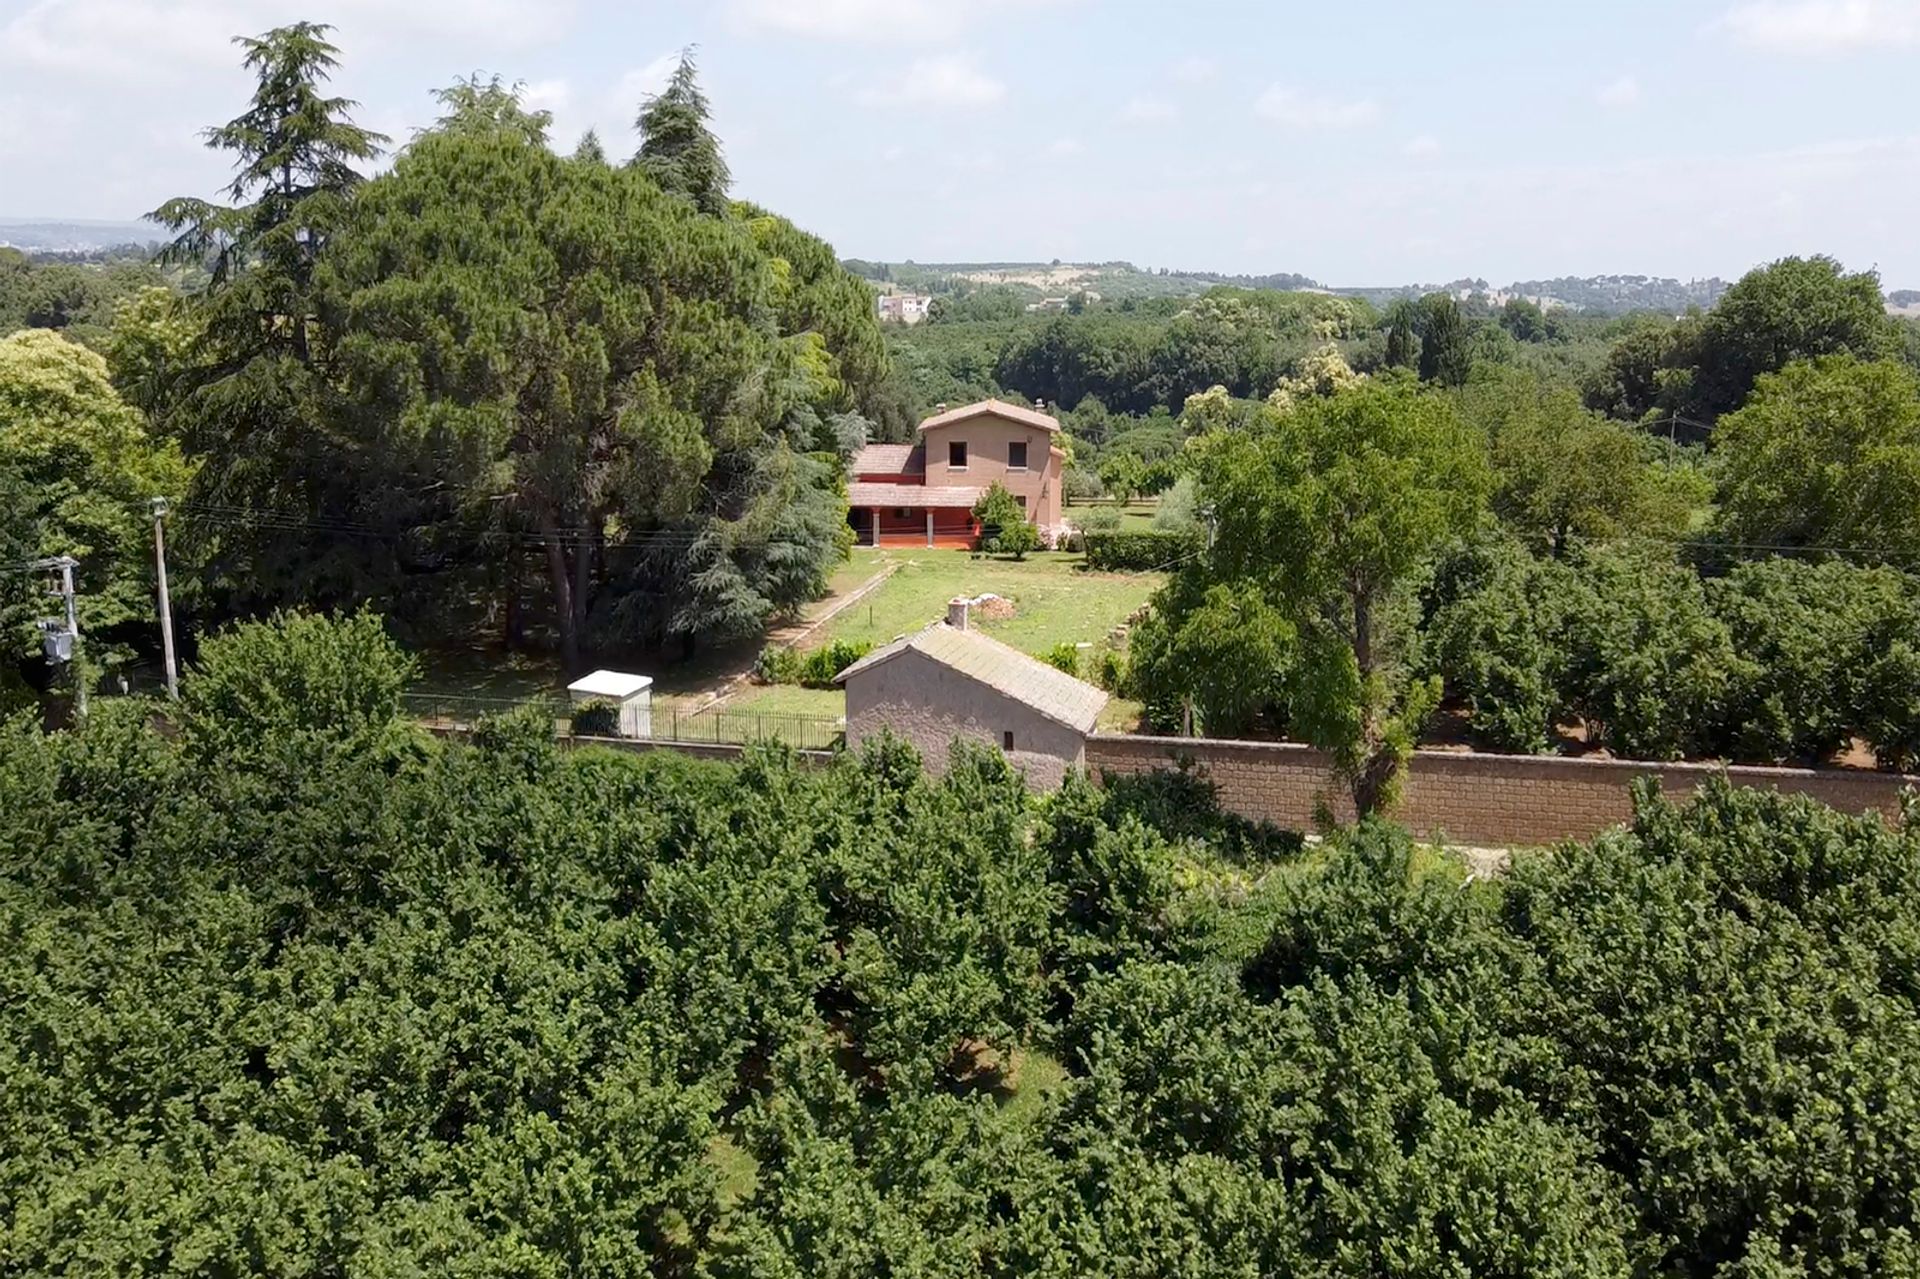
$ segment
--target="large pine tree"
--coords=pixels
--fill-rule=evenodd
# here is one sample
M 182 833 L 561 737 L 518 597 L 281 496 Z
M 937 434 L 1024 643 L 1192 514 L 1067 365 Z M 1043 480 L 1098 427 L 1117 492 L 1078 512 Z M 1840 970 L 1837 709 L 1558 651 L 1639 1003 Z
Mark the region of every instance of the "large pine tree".
M 357 598 L 378 566 L 379 542 L 336 540 L 323 549 L 286 533 L 291 521 L 338 522 L 383 503 L 348 455 L 350 444 L 315 426 L 326 419 L 333 352 L 316 268 L 348 216 L 352 192 L 364 179 L 356 166 L 377 158 L 386 138 L 351 122 L 352 100 L 324 92 L 338 55 L 326 25 L 302 22 L 236 41 L 257 81 L 246 111 L 203 134 L 209 148 L 232 153 L 236 169 L 225 205 L 189 196 L 170 200 L 150 215 L 177 234 L 165 256 L 204 265 L 211 282 L 195 304 L 207 339 L 198 344 L 200 362 L 182 376 L 182 395 L 164 426 L 202 461 L 190 495 L 203 518 L 184 522 L 181 552 L 200 565 L 224 607 L 245 610 L 290 596 L 318 603 Z
M 684 52 L 665 90 L 643 102 L 635 124 L 642 141 L 632 163 L 651 177 L 663 190 L 690 200 L 705 214 L 722 217 L 727 210 L 730 175 L 718 140 L 708 127 L 709 105 L 698 84 L 696 68 L 690 51 Z

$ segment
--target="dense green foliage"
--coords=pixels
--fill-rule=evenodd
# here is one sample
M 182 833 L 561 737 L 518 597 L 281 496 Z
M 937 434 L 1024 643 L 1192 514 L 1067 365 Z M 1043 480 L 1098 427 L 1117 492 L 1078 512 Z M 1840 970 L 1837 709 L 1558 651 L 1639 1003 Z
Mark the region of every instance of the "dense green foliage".
M 104 263 L 36 262 L 14 248 L 0 247 L 0 337 L 20 328 L 61 329 L 68 337 L 99 349 L 103 346 L 119 305 L 148 288 L 164 286 L 165 276 L 156 268 L 137 260 L 117 260 Z
M 1204 436 L 1196 450 L 1195 475 L 1216 510 L 1217 533 L 1201 557 L 1180 571 L 1201 583 L 1251 588 L 1282 611 L 1299 638 L 1302 670 L 1293 699 L 1294 720 L 1307 740 L 1333 753 L 1361 814 L 1377 812 L 1391 802 L 1395 780 L 1438 692 L 1430 681 L 1414 679 L 1408 630 L 1396 618 L 1419 574 L 1441 548 L 1476 525 L 1490 484 L 1484 440 L 1442 395 L 1390 378 L 1272 410 L 1256 431 Z M 1171 591 L 1165 603 L 1201 603 L 1205 595 L 1186 589 Z
M 1730 535 L 1741 541 L 1766 545 L 1858 547 L 1911 562 L 1920 552 L 1920 375 L 1894 362 L 1862 363 L 1846 356 L 1789 365 L 1778 373 L 1762 376 L 1746 405 L 1721 420 L 1714 431 L 1715 459 L 1721 478 L 1722 519 Z
M 173 253 L 209 263 L 213 287 L 185 319 L 204 335 L 150 394 L 170 333 L 156 314 L 124 343 L 127 384 L 203 464 L 180 544 L 203 589 L 188 599 L 206 614 L 252 613 L 289 601 L 321 606 L 382 602 L 405 624 L 444 633 L 480 615 L 505 616 L 509 643 L 524 636 L 526 615 L 547 623 L 569 666 L 589 647 L 745 636 L 817 595 L 848 545 L 842 465 L 876 428 L 897 431 L 904 419 L 868 293 L 820 242 L 766 211 L 726 201 L 726 175 L 690 61 L 640 114 L 641 150 L 631 166 L 612 167 L 592 145 L 565 159 L 547 148 L 547 120 L 497 79 L 469 78 L 439 93 L 444 115 L 403 149 L 388 173 L 364 182 L 354 166 L 374 156 L 380 140 L 348 121 L 349 103 L 321 91 L 335 58 L 324 28 L 303 23 L 243 44 L 259 84 L 249 111 L 208 138 L 238 158 L 232 208 L 179 199 L 159 214 L 182 233 Z M 287 538 L 288 527 L 327 528 L 331 537 Z
M 1017 561 L 1041 545 L 1040 534 L 1018 499 L 1003 485 L 996 480 L 976 503 L 970 513 L 981 529 L 980 548 L 990 554 L 1007 554 Z
M 839 639 L 802 653 L 787 645 L 767 645 L 756 658 L 753 674 L 762 682 L 776 684 L 794 684 L 810 688 L 833 688 L 838 674 L 868 654 L 873 646 L 868 642 Z
M 153 494 L 179 491 L 189 473 L 176 447 L 156 442 L 110 383 L 103 357 L 51 330 L 24 330 L 0 339 L 0 525 L 0 564 L 11 571 L 23 560 L 70 554 L 82 562 L 76 576 L 81 632 L 106 640 L 150 616 L 151 544 L 146 501 Z M 0 663 L 10 667 L 17 659 L 41 651 L 33 620 L 56 610 L 36 579 L 17 577 L 8 586 L 32 587 L 0 596 Z
M 1155 529 L 1090 533 L 1085 538 L 1088 567 L 1100 571 L 1145 572 L 1170 570 L 1190 560 L 1202 549 L 1202 539 L 1194 532 L 1172 532 Z
M 1584 722 L 1591 742 L 1628 757 L 1718 756 L 1753 763 L 1822 763 L 1859 736 L 1887 768 L 1906 768 L 1912 760 L 1916 708 L 1904 678 L 1920 645 L 1920 583 L 1893 569 L 1778 558 L 1742 563 L 1707 581 L 1663 547 L 1583 547 L 1566 561 L 1545 560 L 1510 542 L 1485 540 L 1451 557 L 1441 567 L 1431 591 L 1425 660 L 1464 707 L 1477 740 L 1495 749 L 1540 753 L 1560 746 L 1559 730 Z
M 643 103 L 635 123 L 642 141 L 633 161 L 663 191 L 689 200 L 703 213 L 716 217 L 727 213 L 730 176 L 719 142 L 708 128 L 709 105 L 698 85 L 691 54 L 684 51 L 666 88 Z
M 1619 416 L 1638 419 L 1652 414 L 1677 415 L 1708 424 L 1743 405 L 1759 378 L 1798 361 L 1845 354 L 1866 361 L 1897 355 L 1900 344 L 1898 328 L 1886 313 L 1877 275 L 1871 271 L 1849 274 L 1831 257 L 1788 258 L 1751 272 L 1727 291 L 1711 311 L 1668 325 L 1648 324 L 1635 327 L 1614 349 L 1588 388 L 1590 404 Z
M 385 696 L 337 697 L 339 673 L 394 669 L 363 624 L 300 622 L 230 637 L 188 681 L 194 731 L 170 741 L 133 705 L 102 709 L 78 734 L 0 727 L 0 1165 L 0 1258 L 17 1274 L 120 1273 L 960 1276 L 1191 1275 L 1857 1276 L 1910 1273 L 1920 1261 L 1920 834 L 1766 794 L 1714 789 L 1685 811 L 1649 800 L 1632 830 L 1522 860 L 1496 885 L 1420 867 L 1405 835 L 1374 823 L 1291 865 L 1299 843 L 1219 819 L 1195 779 L 1178 776 L 1033 800 L 997 756 L 965 753 L 938 783 L 893 745 L 814 771 L 771 749 L 724 767 L 660 753 L 556 752 L 544 716 L 490 722 L 469 747 L 438 744 L 381 715 Z M 195 692 L 252 689 L 270 661 L 312 704 Z

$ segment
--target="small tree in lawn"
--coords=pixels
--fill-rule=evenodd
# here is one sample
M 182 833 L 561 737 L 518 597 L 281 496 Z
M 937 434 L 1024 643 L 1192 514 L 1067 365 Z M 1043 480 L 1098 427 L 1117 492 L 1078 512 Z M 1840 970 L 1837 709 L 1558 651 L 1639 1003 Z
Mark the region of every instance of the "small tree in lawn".
M 1101 464 L 1099 471 L 1099 479 L 1117 505 L 1125 505 L 1146 486 L 1146 464 L 1137 456 L 1130 453 L 1117 453 Z
M 1009 554 L 1017 561 L 1040 546 L 1039 532 L 1028 520 L 1027 515 L 1011 492 L 997 481 L 973 507 L 973 516 L 982 525 L 982 549 L 992 554 Z
M 1414 680 L 1404 655 L 1395 649 L 1411 627 L 1397 624 L 1415 575 L 1448 540 L 1471 529 L 1484 508 L 1489 482 L 1485 442 L 1444 397 L 1401 382 L 1363 384 L 1274 413 L 1262 430 L 1211 439 L 1198 449 L 1197 475 L 1218 510 L 1216 538 L 1204 570 L 1209 580 L 1250 589 L 1279 608 L 1298 636 L 1298 668 L 1291 700 L 1295 721 L 1314 744 L 1332 753 L 1361 816 L 1386 809 L 1421 723 L 1439 697 L 1436 682 Z

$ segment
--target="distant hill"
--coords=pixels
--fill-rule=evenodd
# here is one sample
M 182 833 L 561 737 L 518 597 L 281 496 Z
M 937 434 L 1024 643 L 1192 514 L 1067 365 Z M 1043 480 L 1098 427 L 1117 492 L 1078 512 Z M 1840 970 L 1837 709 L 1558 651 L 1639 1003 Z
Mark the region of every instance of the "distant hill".
M 92 253 L 127 244 L 145 244 L 166 238 L 165 229 L 145 221 L 33 220 L 0 219 L 0 246 L 14 247 L 31 253 Z
M 1437 292 L 1483 296 L 1496 305 L 1518 296 L 1547 306 L 1606 315 L 1647 309 L 1676 314 L 1694 306 L 1711 307 L 1729 286 L 1720 279 L 1686 281 L 1633 274 L 1523 281 L 1496 288 L 1484 279 L 1464 279 L 1446 283 L 1379 286 L 1329 286 L 1297 273 L 1230 274 L 1198 270 L 1144 269 L 1124 261 L 1097 263 L 1032 262 L 934 263 L 886 263 L 849 259 L 848 269 L 892 290 L 925 293 L 964 293 L 995 287 L 1015 289 L 1035 300 L 1087 291 L 1109 301 L 1137 298 L 1196 295 L 1218 286 L 1324 292 L 1365 299 L 1376 305 Z

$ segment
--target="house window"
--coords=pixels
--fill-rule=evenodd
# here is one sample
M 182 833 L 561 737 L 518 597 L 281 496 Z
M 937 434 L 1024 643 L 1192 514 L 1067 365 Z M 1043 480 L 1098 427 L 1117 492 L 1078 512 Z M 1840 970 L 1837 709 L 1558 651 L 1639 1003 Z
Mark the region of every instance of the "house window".
M 949 468 L 956 470 L 966 470 L 968 463 L 967 444 L 963 441 L 949 441 Z
M 1028 500 L 1025 494 L 1016 495 L 1016 500 L 1021 510 L 1026 512 Z
M 893 513 L 895 518 L 903 521 L 913 518 L 913 511 L 907 508 L 895 508 Z
M 1008 466 L 1010 470 L 1026 470 L 1028 463 L 1028 446 L 1026 442 L 1011 442 L 1008 447 Z
M 1003 749 L 1007 751 L 1014 751 L 1014 733 L 1010 730 L 1003 732 Z

